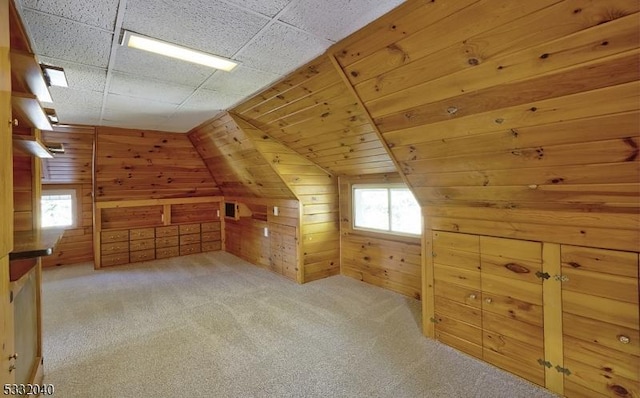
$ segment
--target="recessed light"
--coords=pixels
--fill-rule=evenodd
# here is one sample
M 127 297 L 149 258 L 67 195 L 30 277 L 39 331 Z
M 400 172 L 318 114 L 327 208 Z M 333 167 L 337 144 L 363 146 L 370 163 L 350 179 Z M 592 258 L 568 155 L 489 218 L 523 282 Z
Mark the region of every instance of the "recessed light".
M 137 34 L 129 31 L 125 31 L 123 36 L 122 45 L 182 60 L 202 65 L 211 67 L 225 71 L 230 71 L 238 65 L 238 63 L 225 58 L 209 54 L 153 38 Z
M 53 86 L 68 87 L 68 83 L 66 78 L 65 73 L 63 68 L 49 65 L 40 65 L 46 78 L 47 82 L 49 86 Z

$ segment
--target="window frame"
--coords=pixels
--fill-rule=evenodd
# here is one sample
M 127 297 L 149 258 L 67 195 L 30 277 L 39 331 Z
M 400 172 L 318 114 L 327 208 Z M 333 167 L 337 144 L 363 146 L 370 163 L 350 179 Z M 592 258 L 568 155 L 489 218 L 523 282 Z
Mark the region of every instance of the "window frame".
M 42 224 L 44 208 L 42 202 L 46 196 L 65 195 L 71 195 L 71 211 L 72 221 L 71 225 L 59 226 L 41 226 L 42 229 L 74 229 L 79 227 L 79 220 L 80 222 L 79 211 L 78 190 L 76 187 L 64 186 L 65 187 L 45 188 L 43 186 L 40 199 L 40 224 Z
M 420 233 L 416 234 L 404 232 L 392 231 L 392 219 L 393 217 L 391 209 L 391 191 L 394 189 L 406 189 L 415 197 L 407 185 L 402 183 L 355 183 L 350 186 L 351 202 L 351 229 L 355 232 L 363 232 L 379 234 L 418 239 L 421 238 L 424 233 L 423 219 L 421 206 L 417 203 L 420 210 L 420 218 L 421 222 Z M 356 226 L 356 189 L 385 189 L 387 192 L 388 214 L 389 230 L 362 227 Z

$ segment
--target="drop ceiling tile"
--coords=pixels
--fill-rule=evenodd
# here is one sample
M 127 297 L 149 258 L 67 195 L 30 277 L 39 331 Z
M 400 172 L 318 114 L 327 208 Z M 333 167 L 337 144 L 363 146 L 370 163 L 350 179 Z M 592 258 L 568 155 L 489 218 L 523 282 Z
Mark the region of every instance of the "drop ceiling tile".
M 124 116 L 131 115 L 139 115 L 140 117 L 155 116 L 165 118 L 174 113 L 177 109 L 177 105 L 168 103 L 116 94 L 107 94 L 104 118 L 114 119 L 115 114 Z
M 179 113 L 177 113 L 167 120 L 165 127 L 166 131 L 187 133 L 188 132 L 197 126 L 215 117 L 221 110 L 212 109 L 204 110 L 181 109 Z
M 303 33 L 295 29 L 279 23 L 275 23 L 268 28 L 237 57 L 243 64 L 252 68 L 284 75 L 289 72 L 323 53 L 332 43 Z
M 112 34 L 105 31 L 58 17 L 28 10 L 24 10 L 24 18 L 30 37 L 34 44 L 36 53 L 41 56 L 46 56 L 83 64 L 106 68 L 108 63 L 112 38 Z
M 146 99 L 174 104 L 180 104 L 194 91 L 195 87 L 191 87 L 172 84 L 168 84 L 164 82 L 137 76 L 124 74 L 119 72 L 113 72 L 110 84 L 109 91 L 111 93 Z
M 321 37 L 334 41 L 338 41 L 383 15 L 403 2 L 403 0 L 389 0 L 385 1 L 373 0 L 324 0 L 319 7 L 317 0 L 299 0 L 283 13 L 280 20 Z
M 103 91 L 106 83 L 106 69 L 58 60 L 47 57 L 38 57 L 41 63 L 60 67 L 64 68 L 68 83 L 70 88 L 74 89 L 78 89 L 86 91 Z
M 116 54 L 114 70 L 151 79 L 164 81 L 164 82 L 196 87 L 202 84 L 214 71 L 214 69 L 207 67 L 159 55 L 135 49 L 123 47 L 118 47 Z
M 226 109 L 233 105 L 237 102 L 241 100 L 243 96 L 236 94 L 210 90 L 200 89 L 183 104 L 182 108 L 193 111 L 196 110 L 200 111 L 200 110 L 204 111 L 220 109 Z
M 102 0 L 98 1 L 76 0 L 50 0 L 46 1 L 38 0 L 21 0 L 23 7 L 40 11 L 45 13 L 57 15 L 62 17 L 108 30 L 113 31 L 117 13 L 119 0 Z
M 220 1 L 199 0 L 168 1 L 164 0 L 129 0 L 122 28 L 191 48 L 223 56 L 230 57 L 236 52 L 268 22 L 268 18 L 256 15 Z
M 101 108 L 90 108 L 88 107 L 80 108 L 72 106 L 61 106 L 55 106 L 56 113 L 58 116 L 60 124 L 71 124 L 94 125 L 98 125 L 100 122 L 100 118 Z
M 245 7 L 270 17 L 274 16 L 284 8 L 292 0 L 229 0 L 229 2 Z
M 103 92 L 76 90 L 71 88 L 67 88 L 52 86 L 50 90 L 53 101 L 53 107 L 57 109 L 58 106 L 63 106 L 66 108 L 72 108 L 83 109 L 87 108 L 100 109 L 102 106 L 103 96 Z
M 251 94 L 281 78 L 282 76 L 274 73 L 256 70 L 240 65 L 230 72 L 217 71 L 205 84 L 203 87 L 207 89 L 238 94 L 245 96 Z

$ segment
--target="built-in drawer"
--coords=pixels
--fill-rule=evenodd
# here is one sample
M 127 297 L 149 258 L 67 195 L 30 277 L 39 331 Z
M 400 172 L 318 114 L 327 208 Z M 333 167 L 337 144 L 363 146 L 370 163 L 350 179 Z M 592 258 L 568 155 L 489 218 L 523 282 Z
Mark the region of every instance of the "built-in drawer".
M 130 262 L 135 262 L 151 260 L 155 259 L 155 250 L 153 249 L 147 249 L 149 250 L 131 251 L 130 254 Z
M 202 242 L 201 247 L 203 252 L 221 250 L 221 242 L 219 241 L 215 241 L 213 242 Z
M 129 239 L 129 231 L 127 230 L 121 230 L 117 231 L 102 231 L 101 234 L 101 239 L 102 243 L 113 242 L 128 241 Z
M 179 228 L 180 235 L 189 234 L 197 234 L 201 233 L 200 224 L 187 224 L 185 225 L 180 225 Z
M 153 228 L 142 228 L 140 229 L 132 229 L 131 228 L 129 237 L 131 241 L 132 240 L 147 239 L 156 237 L 155 236 L 155 229 Z
M 116 265 L 125 264 L 129 262 L 129 254 L 127 251 L 126 253 L 110 254 L 101 256 L 101 266 L 109 266 Z
M 220 231 L 210 232 L 206 232 L 202 231 L 201 238 L 202 242 L 208 242 L 217 241 L 221 240 L 221 233 Z
M 200 234 L 190 234 L 186 235 L 180 235 L 180 245 L 185 245 L 189 244 L 200 243 L 201 239 Z
M 129 251 L 129 243 L 127 240 L 122 242 L 118 242 L 104 243 L 101 246 L 101 252 L 103 255 L 108 254 L 124 253 Z
M 152 239 L 146 239 L 134 240 L 130 241 L 129 245 L 129 249 L 131 252 L 136 251 L 151 249 L 155 249 L 155 239 L 151 238 Z
M 190 254 L 199 253 L 201 252 L 201 245 L 198 243 L 194 244 L 182 245 L 180 247 L 180 255 L 186 255 Z
M 206 223 L 202 223 L 201 226 L 201 230 L 203 233 L 206 232 L 220 231 L 221 230 L 221 226 L 220 222 L 210 222 Z
M 179 245 L 179 237 L 177 236 L 169 236 L 171 237 L 156 238 L 155 240 L 155 244 L 156 248 L 163 248 L 177 246 Z
M 156 258 L 159 259 L 173 257 L 179 256 L 180 255 L 180 251 L 178 246 L 174 246 L 176 247 L 157 248 L 156 251 Z
M 155 234 L 156 238 L 166 237 L 173 236 L 178 236 L 179 232 L 179 229 L 177 225 L 175 226 L 170 226 L 156 227 L 155 230 Z

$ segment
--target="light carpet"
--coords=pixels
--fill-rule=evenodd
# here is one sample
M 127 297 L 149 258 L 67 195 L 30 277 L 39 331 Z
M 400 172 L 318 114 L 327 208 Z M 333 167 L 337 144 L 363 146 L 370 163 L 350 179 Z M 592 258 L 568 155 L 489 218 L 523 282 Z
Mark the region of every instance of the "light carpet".
M 91 264 L 45 269 L 43 280 L 43 310 L 45 382 L 55 384 L 56 397 L 108 398 L 145 397 L 361 397 L 526 398 L 555 396 L 536 386 L 421 335 L 421 307 L 419 301 L 346 277 L 336 276 L 303 285 L 299 285 L 224 252 L 214 252 L 116 267 L 95 271 Z

